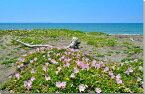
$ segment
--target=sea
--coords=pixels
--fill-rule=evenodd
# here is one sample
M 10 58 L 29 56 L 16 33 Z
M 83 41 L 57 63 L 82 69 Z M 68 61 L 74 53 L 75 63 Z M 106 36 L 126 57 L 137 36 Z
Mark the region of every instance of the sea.
M 63 29 L 78 30 L 84 32 L 103 32 L 109 34 L 143 34 L 143 23 L 0 23 L 0 30 L 4 30 L 17 29 L 25 29 L 29 30 L 36 29 Z

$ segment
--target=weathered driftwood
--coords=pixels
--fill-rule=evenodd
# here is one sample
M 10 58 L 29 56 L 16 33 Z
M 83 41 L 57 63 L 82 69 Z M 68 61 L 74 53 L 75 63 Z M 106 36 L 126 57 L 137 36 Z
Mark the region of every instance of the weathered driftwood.
M 78 38 L 77 37 L 73 37 L 70 45 L 65 47 L 69 48 L 78 49 L 79 49 L 79 46 L 80 42 L 78 42 Z M 31 45 L 18 40 L 12 39 L 13 40 L 26 46 L 31 48 L 40 47 L 53 47 L 55 46 L 47 45 Z

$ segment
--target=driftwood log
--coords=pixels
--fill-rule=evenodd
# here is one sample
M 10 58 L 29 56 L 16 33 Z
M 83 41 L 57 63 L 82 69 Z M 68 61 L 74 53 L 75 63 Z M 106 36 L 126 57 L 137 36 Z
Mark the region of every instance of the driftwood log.
M 81 42 L 79 42 L 77 37 L 73 37 L 69 46 L 65 46 L 68 48 L 77 49 L 79 49 L 79 46 Z M 46 45 L 31 45 L 18 40 L 14 39 L 11 39 L 19 43 L 24 45 L 24 46 L 32 48 L 41 47 L 54 47 L 56 46 Z

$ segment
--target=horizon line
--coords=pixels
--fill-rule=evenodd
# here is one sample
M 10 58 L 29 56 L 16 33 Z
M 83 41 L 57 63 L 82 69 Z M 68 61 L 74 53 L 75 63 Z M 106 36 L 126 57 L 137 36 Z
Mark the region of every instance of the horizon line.
M 0 23 L 105 23 L 105 22 L 0 22 Z M 142 23 L 143 24 L 144 22 L 132 22 L 132 23 Z M 111 22 L 107 22 L 107 23 L 111 23 Z M 116 23 L 119 23 L 119 22 L 116 22 Z M 120 22 L 120 23 L 123 23 L 123 22 Z M 124 22 L 124 23 L 127 23 L 127 22 Z M 131 22 L 128 22 L 128 23 L 131 23 Z M 113 22 L 113 23 L 115 23 Z

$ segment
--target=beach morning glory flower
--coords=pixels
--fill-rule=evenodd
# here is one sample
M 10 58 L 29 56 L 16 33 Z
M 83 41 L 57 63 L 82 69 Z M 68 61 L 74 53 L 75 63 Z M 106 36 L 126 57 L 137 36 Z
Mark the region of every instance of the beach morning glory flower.
M 48 64 L 50 63 L 45 63 L 46 66 L 50 65 Z
M 37 61 L 37 58 L 35 56 L 34 61 Z
M 96 93 L 101 93 L 102 92 L 101 88 L 95 88 Z
M 75 73 L 73 73 L 69 76 L 72 78 L 75 78 L 75 74 L 74 76 Z
M 80 92 L 85 90 L 86 86 L 82 84 L 80 85 L 79 86 L 79 90 Z
M 131 68 L 128 69 L 129 72 L 133 72 L 133 69 Z
M 19 66 L 18 64 L 17 68 L 21 68 L 20 64 Z
M 105 72 L 109 70 L 108 66 L 107 68 L 106 66 L 104 69 Z
M 87 58 L 83 59 L 87 62 L 90 60 Z
M 20 74 L 18 73 L 14 75 L 16 76 L 15 77 L 18 79 L 20 79 Z
M 142 70 L 144 68 L 141 66 L 139 66 L 139 70 Z
M 125 65 L 123 64 L 125 63 L 120 63 L 121 66 Z
M 23 67 L 24 65 L 25 64 L 20 64 L 20 67 Z
M 129 71 L 125 71 L 127 72 L 123 72 L 128 75 L 129 75 Z
M 24 81 L 24 86 L 27 87 L 28 90 L 30 90 L 32 86 L 30 85 L 32 85 L 32 81 L 30 79 L 27 83 L 27 81 Z
M 31 77 L 31 81 L 34 81 L 35 79 L 35 77 Z
M 26 60 L 23 58 L 18 58 L 19 63 L 20 62 L 24 62 Z
M 46 55 L 41 56 L 44 58 L 45 56 Z
M 33 69 L 32 68 L 31 73 L 35 73 L 35 70 Z
M 43 67 L 42 70 L 45 71 L 48 69 L 45 67 Z
M 119 73 L 116 77 L 118 79 L 122 78 L 121 77 Z
M 74 69 L 74 73 L 78 73 L 79 71 L 79 69 L 75 67 Z
M 59 71 L 55 71 L 55 72 L 57 75 Z
M 116 79 L 116 80 L 118 84 L 123 82 L 122 81 L 121 79 L 120 79 Z
M 51 60 L 51 58 L 48 58 L 48 60 Z
M 47 81 L 51 79 L 50 77 L 45 76 L 45 78 Z
M 55 61 L 56 60 L 52 60 L 50 61 L 54 64 L 55 64 L 59 63 Z
M 110 67 L 113 69 L 115 69 L 115 66 Z
M 62 68 L 60 67 L 59 67 L 57 68 L 59 72 Z
M 66 82 L 62 82 L 61 85 L 61 87 L 65 87 L 66 86 Z
M 107 72 L 110 74 L 108 75 L 113 75 L 113 72 L 111 71 Z
M 141 81 L 142 79 L 138 77 L 137 76 L 137 81 Z
M 35 61 L 31 60 L 28 62 L 32 63 Z
M 71 65 L 69 63 L 65 63 L 67 64 L 62 67 L 69 67 Z
M 95 68 L 99 69 L 100 68 L 100 64 L 95 64 Z
M 116 75 L 111 75 L 111 78 L 114 78 L 115 76 Z
M 63 83 L 59 82 L 56 82 L 56 87 L 60 88 L 66 86 L 66 82 L 61 82 Z

